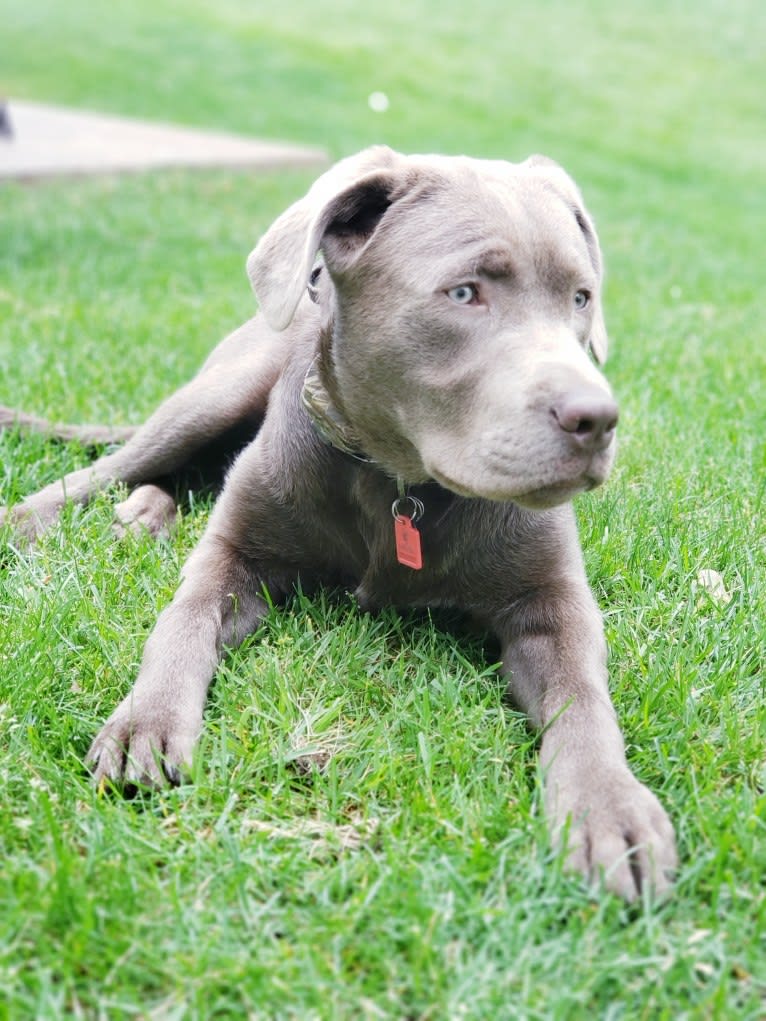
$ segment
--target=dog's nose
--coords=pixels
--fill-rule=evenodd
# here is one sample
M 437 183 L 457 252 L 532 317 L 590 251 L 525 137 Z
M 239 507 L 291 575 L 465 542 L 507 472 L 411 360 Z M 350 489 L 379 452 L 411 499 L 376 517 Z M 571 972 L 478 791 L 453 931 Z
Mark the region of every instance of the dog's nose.
M 619 415 L 617 404 L 610 394 L 595 388 L 582 388 L 570 392 L 558 399 L 551 408 L 551 413 L 559 427 L 570 436 L 572 442 L 583 450 L 594 451 L 605 449 L 611 442 Z

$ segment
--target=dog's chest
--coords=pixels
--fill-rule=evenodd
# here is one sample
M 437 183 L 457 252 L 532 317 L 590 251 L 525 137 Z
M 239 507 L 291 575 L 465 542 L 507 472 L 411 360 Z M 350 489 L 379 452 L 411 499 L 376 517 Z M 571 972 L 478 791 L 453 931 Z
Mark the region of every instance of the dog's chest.
M 356 592 L 360 605 L 371 608 L 386 605 L 411 606 L 457 606 L 470 600 L 468 583 L 473 557 L 465 532 L 466 502 L 434 484 L 413 487 L 402 497 L 392 484 L 368 488 L 358 506 L 357 525 L 367 556 Z

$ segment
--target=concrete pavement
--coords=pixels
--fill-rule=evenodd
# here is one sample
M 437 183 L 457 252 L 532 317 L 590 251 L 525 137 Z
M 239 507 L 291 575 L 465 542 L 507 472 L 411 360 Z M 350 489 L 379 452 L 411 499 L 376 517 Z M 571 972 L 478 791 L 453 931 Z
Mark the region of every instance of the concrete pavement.
M 167 167 L 230 167 L 260 169 L 319 167 L 327 163 L 327 156 L 322 150 L 277 142 L 263 141 L 228 133 L 210 132 L 173 125 L 112 116 L 31 102 L 9 99 L 3 103 L 10 133 L 0 132 L 0 179 L 31 179 L 57 176 L 125 172 Z

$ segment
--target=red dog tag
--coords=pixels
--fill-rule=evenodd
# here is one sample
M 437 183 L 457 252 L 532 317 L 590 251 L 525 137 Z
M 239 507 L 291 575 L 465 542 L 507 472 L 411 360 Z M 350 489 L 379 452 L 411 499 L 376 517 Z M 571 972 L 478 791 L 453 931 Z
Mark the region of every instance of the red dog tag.
M 421 569 L 423 565 L 420 538 L 419 532 L 412 522 L 411 517 L 396 515 L 394 523 L 397 561 L 401 564 L 415 570 Z

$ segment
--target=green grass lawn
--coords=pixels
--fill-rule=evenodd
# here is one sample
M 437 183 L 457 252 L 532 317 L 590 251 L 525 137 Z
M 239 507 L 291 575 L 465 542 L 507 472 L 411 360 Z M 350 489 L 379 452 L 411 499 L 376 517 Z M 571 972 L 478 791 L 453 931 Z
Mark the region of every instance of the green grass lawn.
M 194 783 L 127 803 L 95 792 L 81 762 L 90 739 L 133 680 L 143 643 L 209 513 L 205 503 L 188 511 L 170 543 L 112 539 L 110 495 L 72 514 L 30 554 L 1 553 L 0 580 L 0 1018 L 579 1019 L 757 1019 L 766 1016 L 766 711 L 764 707 L 766 348 L 763 321 L 766 142 L 763 130 L 765 7 L 760 0 L 607 3 L 393 0 L 373 10 L 350 0 L 298 0 L 278 6 L 235 0 L 115 0 L 111 3 L 0 0 L 2 87 L 9 95 L 318 144 L 338 157 L 377 140 L 398 147 L 520 159 L 537 150 L 559 159 L 577 179 L 597 220 L 608 267 L 606 308 L 613 352 L 607 370 L 622 407 L 619 465 L 606 488 L 577 502 L 589 573 L 607 621 L 613 694 L 635 772 L 659 795 L 677 825 L 682 863 L 675 896 L 660 907 L 593 897 L 549 851 L 542 814 L 534 737 L 506 702 L 492 663 L 476 639 L 450 636 L 434 621 L 361 614 L 344 594 L 294 602 L 226 661 L 214 687 Z M 243 263 L 259 232 L 310 183 L 306 173 L 169 173 L 0 187 L 0 401 L 62 420 L 138 422 L 193 372 L 218 338 L 253 312 Z M 11 502 L 85 460 L 81 449 L 0 434 L 0 502 Z M 698 579 L 704 569 L 720 573 L 730 598 L 715 597 Z M 376 89 L 390 96 L 388 112 L 372 113 L 366 99 Z

